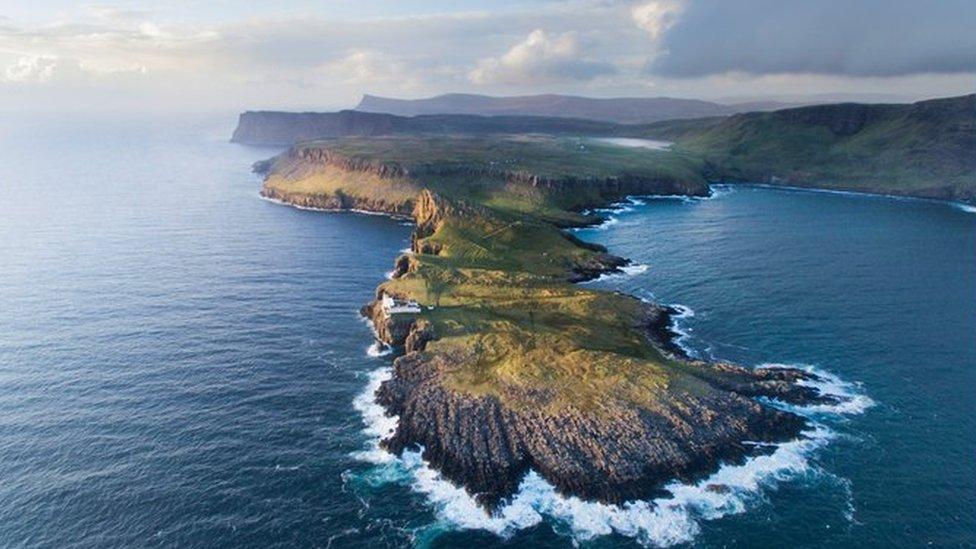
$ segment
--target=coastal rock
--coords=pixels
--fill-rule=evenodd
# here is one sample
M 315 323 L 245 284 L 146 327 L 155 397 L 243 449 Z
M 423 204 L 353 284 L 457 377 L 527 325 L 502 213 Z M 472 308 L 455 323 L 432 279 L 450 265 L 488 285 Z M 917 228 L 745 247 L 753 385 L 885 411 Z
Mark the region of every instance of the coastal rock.
M 412 210 L 412 204 L 395 203 L 384 200 L 350 196 L 343 194 L 335 194 L 334 195 L 286 192 L 268 186 L 264 186 L 260 193 L 263 197 L 303 208 L 331 211 L 350 210 L 369 212 L 382 213 L 401 218 L 407 218 Z
M 490 508 L 514 493 L 527 470 L 534 469 L 562 493 L 605 502 L 617 503 L 659 495 L 667 482 L 676 479 L 690 482 L 708 474 L 724 462 L 738 462 L 753 452 L 742 440 L 777 442 L 797 437 L 806 424 L 801 417 L 759 405 L 754 399 L 732 391 L 718 390 L 704 384 L 696 391 L 676 392 L 662 409 L 636 409 L 616 404 L 608 395 L 608 410 L 600 415 L 571 408 L 552 414 L 539 409 L 515 409 L 501 405 L 496 397 L 465 394 L 450 390 L 443 381 L 444 373 L 475 357 L 435 353 L 412 353 L 395 360 L 393 378 L 381 385 L 376 398 L 392 414 L 400 416 L 396 432 L 382 444 L 393 453 L 421 445 L 424 459 L 447 478 L 467 488 L 480 502 Z M 750 374 L 746 371 L 742 384 L 749 385 Z

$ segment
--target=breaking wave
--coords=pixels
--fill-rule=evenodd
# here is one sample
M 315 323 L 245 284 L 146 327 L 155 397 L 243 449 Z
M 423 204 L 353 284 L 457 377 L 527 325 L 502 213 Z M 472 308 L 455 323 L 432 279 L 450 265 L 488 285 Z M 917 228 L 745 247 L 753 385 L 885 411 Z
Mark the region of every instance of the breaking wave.
M 392 349 L 388 346 L 377 340 L 372 343 L 367 349 L 367 355 L 371 357 L 380 357 L 388 355 L 392 352 Z
M 580 284 L 585 285 L 601 282 L 616 278 L 627 276 L 635 276 L 646 272 L 649 268 L 649 266 L 645 264 L 631 264 L 622 267 L 615 271 L 602 273 L 595 278 L 581 282 Z
M 387 366 L 371 372 L 365 389 L 354 401 L 354 406 L 362 415 L 368 440 L 363 450 L 353 453 L 353 457 L 375 465 L 367 474 L 371 484 L 400 483 L 423 495 L 439 521 L 430 528 L 481 529 L 505 538 L 545 520 L 554 521 L 557 529 L 579 542 L 614 533 L 631 538 L 645 546 L 665 547 L 693 541 L 700 534 L 702 522 L 743 513 L 761 502 L 763 490 L 775 488 L 779 483 L 829 475 L 810 463 L 810 456 L 837 436 L 830 428 L 815 419 L 827 413 L 836 417 L 861 413 L 874 403 L 858 391 L 855 384 L 848 383 L 829 373 L 806 366 L 801 366 L 821 378 L 810 384 L 823 394 L 836 397 L 838 404 L 792 408 L 795 412 L 810 418 L 811 426 L 801 438 L 776 445 L 772 452 L 753 457 L 739 465 L 724 465 L 706 479 L 690 484 L 674 482 L 664 486 L 671 496 L 616 505 L 587 501 L 558 494 L 552 485 L 534 471 L 528 472 L 511 500 L 489 516 L 466 491 L 448 481 L 424 462 L 421 451 L 406 451 L 399 458 L 380 448 L 380 440 L 393 435 L 399 418 L 388 416 L 374 396 L 381 383 L 392 376 L 392 368 Z M 781 366 L 766 363 L 760 367 Z
M 797 382 L 801 385 L 815 388 L 822 395 L 828 395 L 836 398 L 838 402 L 831 404 L 819 404 L 800 406 L 769 400 L 770 403 L 780 408 L 808 417 L 820 415 L 860 415 L 876 403 L 862 391 L 858 384 L 844 381 L 837 376 L 831 373 L 807 364 L 792 364 L 764 363 L 756 367 L 760 369 L 780 367 L 800 369 L 813 374 L 817 379 L 808 380 Z
M 679 304 L 671 304 L 668 306 L 677 311 L 678 314 L 672 315 L 669 330 L 676 335 L 671 341 L 682 350 L 688 357 L 699 358 L 697 351 L 692 348 L 688 343 L 692 336 L 691 333 L 692 329 L 685 326 L 683 320 L 694 317 L 695 311 L 690 307 Z
M 609 207 L 584 210 L 583 214 L 599 214 L 604 216 L 603 221 L 596 225 L 573 229 L 574 231 L 595 230 L 604 231 L 621 222 L 616 215 L 635 211 L 635 207 L 646 206 L 649 201 L 664 200 L 679 201 L 689 203 L 715 199 L 733 192 L 733 186 L 725 184 L 715 184 L 710 186 L 710 192 L 708 196 L 666 195 L 642 195 L 628 196 L 624 200 L 610 204 Z

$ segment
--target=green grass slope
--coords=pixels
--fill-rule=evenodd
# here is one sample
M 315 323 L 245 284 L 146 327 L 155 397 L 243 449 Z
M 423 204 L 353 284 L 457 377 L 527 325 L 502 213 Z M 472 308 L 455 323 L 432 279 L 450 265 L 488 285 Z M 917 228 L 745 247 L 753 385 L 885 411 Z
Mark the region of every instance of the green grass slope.
M 835 104 L 789 109 L 765 113 L 751 113 L 722 118 L 664 122 L 647 127 L 647 135 L 674 141 L 676 151 L 701 157 L 705 163 L 705 174 L 709 179 L 773 183 L 976 202 L 976 94 L 900 105 Z

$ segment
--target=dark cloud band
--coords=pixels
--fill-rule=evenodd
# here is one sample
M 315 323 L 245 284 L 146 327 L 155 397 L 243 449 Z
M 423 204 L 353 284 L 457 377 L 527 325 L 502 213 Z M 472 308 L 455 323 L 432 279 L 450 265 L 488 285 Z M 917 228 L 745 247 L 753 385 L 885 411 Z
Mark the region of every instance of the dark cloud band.
M 939 1 L 847 0 L 788 1 L 778 0 L 692 0 L 687 3 L 682 18 L 664 35 L 663 46 L 666 52 L 648 66 L 648 71 L 661 76 L 696 77 L 737 71 L 752 74 L 808 73 L 859 76 L 900 76 L 912 74 L 976 72 L 976 0 L 943 0 Z

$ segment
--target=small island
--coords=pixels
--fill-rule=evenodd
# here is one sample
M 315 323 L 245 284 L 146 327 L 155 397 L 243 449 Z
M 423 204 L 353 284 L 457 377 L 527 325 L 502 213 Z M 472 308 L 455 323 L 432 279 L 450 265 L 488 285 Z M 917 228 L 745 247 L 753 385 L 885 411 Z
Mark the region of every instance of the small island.
M 416 223 L 409 252 L 396 258 L 392 278 L 377 287 L 376 300 L 362 308 L 382 342 L 400 350 L 392 378 L 381 385 L 376 397 L 389 414 L 399 416 L 398 428 L 382 445 L 394 454 L 419 445 L 428 464 L 465 489 L 489 510 L 513 494 L 529 469 L 538 472 L 564 494 L 613 504 L 657 496 L 668 481 L 701 479 L 723 464 L 769 450 L 767 445 L 800 437 L 806 420 L 768 404 L 768 398 L 797 405 L 823 401 L 817 391 L 802 383 L 812 375 L 795 369 L 754 369 L 690 359 L 672 341 L 670 308 L 626 295 L 575 284 L 624 268 L 629 261 L 565 231 L 602 221 L 584 210 L 606 206 L 631 195 L 709 195 L 699 157 L 667 151 L 639 150 L 579 138 L 533 135 L 493 136 L 417 135 L 386 137 L 351 137 L 305 142 L 256 167 L 266 173 L 263 196 L 297 206 L 327 210 L 363 210 L 410 218 Z

